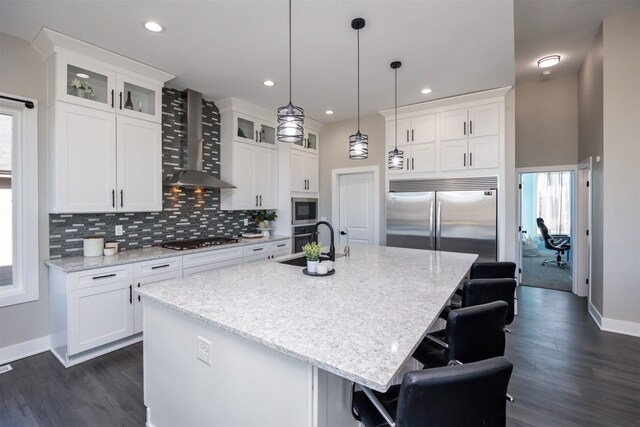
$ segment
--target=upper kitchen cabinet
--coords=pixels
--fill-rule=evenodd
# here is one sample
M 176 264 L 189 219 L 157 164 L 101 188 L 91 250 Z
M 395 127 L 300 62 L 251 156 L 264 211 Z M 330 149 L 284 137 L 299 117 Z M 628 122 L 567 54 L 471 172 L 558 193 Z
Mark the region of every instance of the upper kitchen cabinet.
M 499 103 L 490 104 L 441 112 L 441 133 L 440 138 L 442 141 L 494 135 L 500 134 L 500 116 Z
M 292 148 L 315 153 L 318 153 L 319 143 L 319 132 L 306 126 L 305 127 L 304 132 L 304 136 L 302 141 L 292 144 L 291 145 Z
M 162 152 L 161 117 L 162 87 L 173 75 L 48 29 L 42 29 L 32 44 L 45 56 L 48 78 L 47 88 L 48 98 L 49 174 L 50 203 L 48 208 L 52 213 L 162 211 Z
M 317 154 L 300 152 L 295 150 L 291 150 L 290 155 L 290 191 L 297 192 L 317 193 L 319 190 L 319 160 Z
M 436 141 L 436 114 L 427 114 L 398 120 L 397 129 L 397 139 L 398 145 L 412 144 L 429 143 Z
M 54 76 L 49 78 L 56 81 L 49 88 L 49 104 L 57 100 L 116 113 L 159 123 L 161 122 L 161 110 L 162 86 L 156 82 L 146 79 L 125 74 L 94 63 L 89 59 L 73 54 L 62 52 L 57 52 L 49 60 L 49 70 L 55 69 Z
M 221 179 L 234 185 L 236 189 L 222 189 L 220 197 L 222 210 L 278 209 L 278 147 L 276 135 L 276 123 L 268 118 L 275 118 L 275 113 L 234 98 L 227 98 L 216 103 L 221 113 Z
M 424 173 L 436 172 L 436 114 L 425 114 L 398 120 L 397 127 L 394 121 L 387 122 L 387 151 L 394 150 L 396 139 L 399 151 L 403 151 L 405 160 L 403 169 L 399 170 L 389 170 L 389 175 L 398 175 L 420 173 Z

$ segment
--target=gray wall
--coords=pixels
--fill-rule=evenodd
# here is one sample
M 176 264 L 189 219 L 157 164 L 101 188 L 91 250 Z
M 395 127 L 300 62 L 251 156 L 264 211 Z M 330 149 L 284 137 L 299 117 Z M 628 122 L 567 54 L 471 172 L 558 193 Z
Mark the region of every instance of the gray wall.
M 593 161 L 592 175 L 590 184 L 592 192 L 592 227 L 591 231 L 592 247 L 592 268 L 590 280 L 591 292 L 591 301 L 595 308 L 601 313 L 603 312 L 604 293 L 603 272 L 603 162 L 596 163 L 596 156 L 602 156 L 603 152 L 603 34 L 601 26 L 578 73 L 579 97 L 578 101 L 579 121 L 579 158 L 581 162 L 591 156 Z
M 603 315 L 608 318 L 639 324 L 636 330 L 640 330 L 640 220 L 640 128 L 637 123 L 640 118 L 640 13 L 607 18 L 604 22 L 603 37 L 604 62 L 603 71 L 603 113 L 604 146 L 603 159 L 604 177 L 603 202 L 604 212 L 603 223 L 605 232 L 602 244 L 606 249 L 603 253 L 604 281 L 605 286 Z
M 40 54 L 33 48 L 29 42 L 0 33 L 0 91 L 13 94 L 37 99 L 39 104 L 38 109 L 38 140 L 39 150 L 38 154 L 39 184 L 38 198 L 39 204 L 39 245 L 34 250 L 38 257 L 40 278 L 39 300 L 31 302 L 0 308 L 0 348 L 42 337 L 49 334 L 49 299 L 47 270 L 42 261 L 48 257 L 48 255 L 47 181 L 46 110 L 46 72 L 44 62 Z
M 570 165 L 578 163 L 578 87 L 576 74 L 564 76 L 553 76 L 548 79 L 521 83 L 516 86 L 515 96 L 516 100 L 516 167 L 528 167 L 562 165 Z
M 331 204 L 332 194 L 331 182 L 333 169 L 351 168 L 376 165 L 380 167 L 379 183 L 380 187 L 379 223 L 380 243 L 384 245 L 385 239 L 384 232 L 385 214 L 384 210 L 386 153 L 385 140 L 385 122 L 383 117 L 377 114 L 360 118 L 360 131 L 369 136 L 369 155 L 367 160 L 348 160 L 348 142 L 349 136 L 357 131 L 357 119 L 352 119 L 326 124 L 322 128 L 320 140 L 320 216 L 325 217 L 332 223 L 332 208 Z

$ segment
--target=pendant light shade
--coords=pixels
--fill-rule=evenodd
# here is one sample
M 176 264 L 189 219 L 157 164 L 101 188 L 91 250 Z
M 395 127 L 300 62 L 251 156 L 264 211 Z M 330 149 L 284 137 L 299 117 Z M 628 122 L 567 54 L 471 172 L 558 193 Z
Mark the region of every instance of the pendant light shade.
M 360 105 L 359 100 L 359 57 L 359 30 L 365 27 L 365 20 L 362 18 L 357 18 L 351 21 L 351 27 L 357 31 L 357 90 L 358 120 L 358 128 L 357 132 L 349 137 L 349 159 L 358 160 L 368 158 L 368 136 L 360 132 L 360 120 L 359 109 Z
M 390 67 L 394 70 L 395 76 L 395 133 L 394 131 L 395 139 L 395 149 L 389 152 L 388 163 L 388 168 L 391 170 L 402 170 L 404 167 L 404 155 L 403 151 L 398 150 L 397 145 L 397 70 L 401 65 L 401 61 L 395 61 L 390 64 Z
M 277 119 L 278 123 L 277 130 L 277 137 L 280 142 L 301 144 L 304 137 L 304 110 L 300 107 L 293 105 L 291 99 L 292 90 L 291 65 L 292 61 L 291 48 L 291 0 L 289 0 L 289 81 L 290 97 L 288 105 L 279 108 L 277 114 Z

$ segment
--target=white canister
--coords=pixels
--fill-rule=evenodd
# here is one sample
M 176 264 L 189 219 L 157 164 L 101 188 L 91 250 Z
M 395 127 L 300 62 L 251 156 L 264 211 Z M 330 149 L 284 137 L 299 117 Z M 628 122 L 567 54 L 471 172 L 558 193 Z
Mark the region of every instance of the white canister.
M 104 237 L 92 236 L 90 237 L 85 237 L 83 240 L 83 252 L 85 257 L 94 257 L 103 255 L 104 241 Z

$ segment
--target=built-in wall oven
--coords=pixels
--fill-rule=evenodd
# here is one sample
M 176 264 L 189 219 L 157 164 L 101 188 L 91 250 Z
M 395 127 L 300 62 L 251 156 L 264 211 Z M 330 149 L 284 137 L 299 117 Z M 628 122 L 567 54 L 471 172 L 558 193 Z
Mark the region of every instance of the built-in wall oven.
M 318 198 L 292 198 L 292 225 L 298 225 L 315 224 L 318 219 Z
M 302 248 L 305 244 L 309 243 L 311 239 L 311 235 L 314 227 L 314 223 L 310 225 L 300 225 L 292 227 L 292 253 L 297 253 L 302 252 Z

